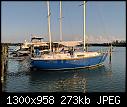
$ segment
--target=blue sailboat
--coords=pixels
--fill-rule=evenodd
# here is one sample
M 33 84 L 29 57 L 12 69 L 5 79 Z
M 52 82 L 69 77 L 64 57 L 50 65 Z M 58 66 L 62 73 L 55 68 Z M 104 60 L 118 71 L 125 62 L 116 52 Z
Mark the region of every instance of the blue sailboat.
M 31 65 L 33 68 L 37 68 L 47 70 L 57 70 L 74 69 L 83 68 L 96 66 L 101 65 L 103 65 L 103 63 L 105 60 L 108 54 L 107 50 L 106 52 L 90 52 L 86 51 L 85 42 L 85 35 L 86 31 L 85 22 L 85 14 L 86 3 L 84 0 L 84 41 L 83 39 L 84 49 L 81 51 L 74 51 L 74 45 L 72 46 L 73 48 L 72 48 L 67 51 L 61 51 L 57 53 L 53 52 L 52 51 L 51 39 L 50 24 L 50 14 L 49 1 L 47 1 L 48 13 L 48 26 L 49 42 L 49 53 L 40 55 L 36 57 L 31 57 Z M 61 41 L 62 41 L 62 30 L 61 28 L 63 27 L 60 27 L 60 35 Z M 60 20 L 62 17 L 62 13 L 61 13 L 60 14 Z M 60 26 L 62 26 L 61 22 L 60 21 Z M 63 42 L 60 42 L 58 43 L 63 44 Z M 60 3 L 60 7 L 61 7 L 61 1 Z M 60 13 L 61 11 L 61 9 L 60 8 Z

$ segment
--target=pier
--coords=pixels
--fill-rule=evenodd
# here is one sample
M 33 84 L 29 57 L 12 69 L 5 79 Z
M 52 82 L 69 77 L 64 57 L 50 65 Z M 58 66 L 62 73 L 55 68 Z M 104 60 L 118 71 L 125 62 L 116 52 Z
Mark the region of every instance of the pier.
M 4 77 L 5 75 L 4 76 L 6 69 L 7 65 L 8 51 L 8 45 L 6 44 L 1 44 L 1 80 L 2 84 L 4 81 Z

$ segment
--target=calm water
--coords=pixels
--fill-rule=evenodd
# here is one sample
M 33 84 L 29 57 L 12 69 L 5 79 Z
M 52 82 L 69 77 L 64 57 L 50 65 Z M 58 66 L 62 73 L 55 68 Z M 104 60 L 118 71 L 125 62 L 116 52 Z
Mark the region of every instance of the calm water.
M 8 61 L 8 65 L 6 73 L 5 80 L 3 86 L 3 91 L 8 92 L 125 92 L 126 64 L 126 48 L 124 47 L 114 47 L 114 51 L 112 54 L 112 64 L 109 64 L 109 58 L 108 56 L 103 66 L 92 69 L 86 69 L 62 71 L 30 71 L 29 67 L 30 65 L 28 61 L 27 60 L 19 61 L 13 59 L 9 59 Z M 94 50 L 100 49 L 100 47 L 90 47 L 90 49 Z

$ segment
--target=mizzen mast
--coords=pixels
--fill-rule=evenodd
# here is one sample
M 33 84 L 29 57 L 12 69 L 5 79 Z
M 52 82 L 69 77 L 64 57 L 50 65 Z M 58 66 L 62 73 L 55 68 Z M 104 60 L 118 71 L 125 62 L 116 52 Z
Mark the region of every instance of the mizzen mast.
M 51 13 L 50 12 L 49 1 L 47 1 L 48 14 L 48 30 L 49 42 L 49 49 L 51 53 L 51 36 L 50 23 L 50 17 Z
M 86 30 L 86 1 L 84 1 L 83 5 L 84 3 L 84 19 L 83 32 L 83 37 L 84 41 L 83 39 L 84 48 L 84 52 L 86 50 L 85 43 Z
M 60 1 L 60 41 L 62 41 L 62 1 Z

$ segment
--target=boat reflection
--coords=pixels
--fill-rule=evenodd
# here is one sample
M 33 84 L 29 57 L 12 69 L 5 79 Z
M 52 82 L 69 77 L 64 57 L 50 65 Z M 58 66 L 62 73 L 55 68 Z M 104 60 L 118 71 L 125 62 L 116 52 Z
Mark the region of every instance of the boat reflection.
M 31 84 L 30 88 L 31 86 L 33 89 L 34 90 L 38 90 L 35 92 L 84 92 L 82 93 L 88 92 L 87 86 L 88 82 L 89 82 L 94 79 L 97 78 L 101 77 L 102 76 L 107 76 L 105 77 L 109 76 L 110 73 L 111 75 L 111 71 L 104 66 L 100 66 L 102 67 L 99 67 L 95 69 L 82 69 L 67 71 L 38 71 L 40 70 L 35 71 L 31 71 L 30 73 L 30 77 L 29 81 Z

